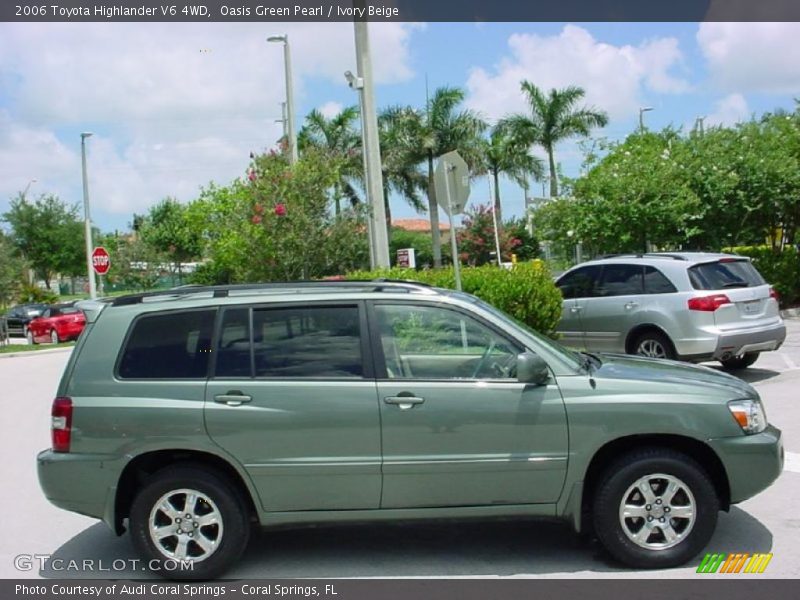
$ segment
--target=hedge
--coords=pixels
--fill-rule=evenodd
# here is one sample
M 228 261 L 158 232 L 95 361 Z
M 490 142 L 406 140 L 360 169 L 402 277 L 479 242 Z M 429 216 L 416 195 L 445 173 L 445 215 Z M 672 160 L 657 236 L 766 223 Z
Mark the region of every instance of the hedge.
M 509 270 L 492 265 L 461 268 L 462 290 L 474 295 L 489 303 L 541 333 L 556 338 L 555 329 L 560 319 L 562 308 L 562 295 L 555 286 L 550 272 L 543 262 L 536 260 L 517 264 Z M 432 270 L 420 270 L 397 268 L 350 272 L 346 279 L 366 279 L 385 278 L 416 281 L 438 287 L 455 289 L 454 271 L 452 267 Z
M 780 296 L 780 303 L 782 307 L 793 306 L 800 302 L 800 254 L 796 248 L 791 246 L 785 247 L 783 251 L 773 249 L 769 246 L 740 246 L 724 249 L 723 251 L 750 257 L 753 264 L 767 282 L 771 284 Z

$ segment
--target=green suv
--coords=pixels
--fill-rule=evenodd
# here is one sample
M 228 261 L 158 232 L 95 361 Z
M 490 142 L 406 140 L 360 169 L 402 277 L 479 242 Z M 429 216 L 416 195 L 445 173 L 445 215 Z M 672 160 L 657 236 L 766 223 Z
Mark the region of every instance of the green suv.
M 703 367 L 640 357 L 578 353 L 564 349 L 471 295 L 406 282 L 364 281 L 183 288 L 82 304 L 88 322 L 66 368 L 52 410 L 52 448 L 38 454 L 38 478 L 48 499 L 59 507 L 104 520 L 118 535 L 128 529 L 139 552 L 148 560 L 190 565 L 169 574 L 176 578 L 213 578 L 226 571 L 244 552 L 253 523 L 266 527 L 329 522 L 450 518 L 551 517 L 568 520 L 576 530 L 593 532 L 613 557 L 636 568 L 660 568 L 683 564 L 705 547 L 715 529 L 717 514 L 769 487 L 783 469 L 781 432 L 768 424 L 758 393 L 740 379 Z

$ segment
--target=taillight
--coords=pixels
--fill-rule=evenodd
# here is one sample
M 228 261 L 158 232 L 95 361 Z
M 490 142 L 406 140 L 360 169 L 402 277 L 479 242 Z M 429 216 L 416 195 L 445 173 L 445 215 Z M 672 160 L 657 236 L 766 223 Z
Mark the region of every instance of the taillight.
M 769 293 L 770 297 L 774 299 L 779 302 L 780 298 L 780 294 L 772 287 L 770 287 Z
M 53 452 L 69 452 L 70 448 L 72 417 L 73 407 L 71 398 L 67 397 L 58 397 L 53 401 L 51 413 L 52 419 L 51 423 L 52 445 Z
M 730 303 L 729 298 L 723 294 L 715 294 L 717 295 L 698 297 L 692 298 L 688 300 L 688 308 L 692 310 L 708 312 L 713 312 L 722 306 Z

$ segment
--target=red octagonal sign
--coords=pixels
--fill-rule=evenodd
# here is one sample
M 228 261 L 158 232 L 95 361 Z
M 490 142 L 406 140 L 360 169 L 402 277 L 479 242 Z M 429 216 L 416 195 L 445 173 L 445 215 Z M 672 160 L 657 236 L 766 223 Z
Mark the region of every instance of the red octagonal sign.
M 92 261 L 92 266 L 95 272 L 99 275 L 105 275 L 108 271 L 110 267 L 110 255 L 104 247 L 95 247 L 91 255 Z

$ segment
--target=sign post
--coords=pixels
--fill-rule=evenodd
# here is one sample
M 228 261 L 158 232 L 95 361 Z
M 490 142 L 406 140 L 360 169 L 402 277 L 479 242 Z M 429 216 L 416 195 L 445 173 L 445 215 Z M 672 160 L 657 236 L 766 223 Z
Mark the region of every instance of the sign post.
M 460 264 L 453 216 L 463 212 L 470 194 L 469 172 L 467 164 L 455 150 L 440 156 L 434 175 L 434 182 L 436 191 L 437 201 L 448 215 L 450 226 L 451 248 L 456 286 L 457 290 L 461 290 Z

